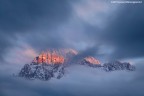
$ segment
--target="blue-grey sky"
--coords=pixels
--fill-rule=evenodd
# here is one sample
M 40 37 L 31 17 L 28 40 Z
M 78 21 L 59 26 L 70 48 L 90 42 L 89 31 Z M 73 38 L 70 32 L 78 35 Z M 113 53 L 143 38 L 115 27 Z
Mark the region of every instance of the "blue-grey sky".
M 35 85 L 28 85 L 27 81 L 25 86 L 22 81 L 13 79 L 13 78 L 5 76 L 5 73 L 8 74 L 7 70 L 13 70 L 13 66 L 17 71 L 22 64 L 28 63 L 37 55 L 43 50 L 45 50 L 48 48 L 73 48 L 80 51 L 82 55 L 91 55 L 101 59 L 103 63 L 104 62 L 112 60 L 122 60 L 130 62 L 138 67 L 137 71 L 131 75 L 129 81 L 129 75 L 125 75 L 124 79 L 118 80 L 121 78 L 121 74 L 118 74 L 118 76 L 112 74 L 103 78 L 99 76 L 98 78 L 102 78 L 102 82 L 97 82 L 93 85 L 88 85 L 89 90 L 95 88 L 98 89 L 101 96 L 105 96 L 107 94 L 113 96 L 113 93 L 109 92 L 110 89 L 116 90 L 114 91 L 114 95 L 125 96 L 133 94 L 143 96 L 144 94 L 141 89 L 142 89 L 143 81 L 142 70 L 144 69 L 143 65 L 144 53 L 144 43 L 143 45 L 144 37 L 144 4 L 115 4 L 111 3 L 111 0 L 0 0 L 0 68 L 1 72 L 0 77 L 1 82 L 0 85 L 0 95 L 5 96 L 12 96 L 9 94 L 14 93 L 19 95 L 18 91 L 23 93 L 23 95 L 32 96 L 30 95 L 43 96 L 47 93 L 46 86 L 41 86 L 40 89 L 34 87 L 40 86 L 39 83 Z M 75 94 L 77 91 L 66 90 L 69 92 L 65 93 L 60 93 L 59 88 L 52 89 L 49 87 L 49 96 L 57 95 L 58 93 L 62 95 L 66 94 L 69 95 L 79 96 L 79 94 Z M 92 76 L 86 79 L 87 81 L 80 83 L 81 79 L 76 79 L 72 78 L 72 80 L 75 80 L 74 85 L 87 86 L 83 83 L 92 81 L 93 84 L 96 77 L 92 78 Z M 68 85 L 74 83 L 66 79 L 65 85 L 71 89 L 76 87 Z M 103 89 L 104 85 L 103 83 L 111 82 L 108 86 Z M 113 80 L 120 84 L 116 85 L 111 84 Z M 53 85 L 60 87 L 64 82 Z M 97 83 L 103 84 L 101 88 L 97 87 Z M 100 92 L 104 91 L 102 90 L 106 91 L 106 94 Z M 24 88 L 26 88 L 28 92 L 25 92 Z M 110 78 L 110 81 L 108 80 L 105 78 Z M 17 87 L 14 83 L 18 83 Z M 130 88 L 135 86 L 137 88 Z M 96 94 L 93 90 L 92 93 Z M 124 86 L 120 85 L 124 83 Z M 113 85 L 112 87 L 107 87 Z M 83 92 L 81 89 L 80 92 Z M 45 85 L 50 86 L 48 84 Z M 120 92 L 122 89 L 122 93 Z M 89 92 L 91 91 L 84 91 Z
M 26 45 L 30 47 L 38 53 L 43 50 L 50 48 L 74 48 L 77 50 L 84 51 L 86 50 L 91 52 L 88 53 L 96 56 L 99 55 L 101 56 L 104 55 L 111 59 L 139 58 L 144 56 L 143 50 L 144 48 L 143 44 L 144 30 L 143 26 L 144 20 L 144 16 L 143 11 L 144 7 L 143 4 L 114 4 L 110 3 L 110 0 L 63 0 L 59 1 L 55 0 L 41 0 L 43 1 L 35 0 L 20 0 L 22 1 L 16 0 L 13 1 L 9 0 L 1 0 L 0 3 L 0 44 L 0 48 L 1 56 L 0 54 L 1 61 L 9 51 L 14 50 L 11 48 L 16 48 L 21 47 L 22 51 Z M 89 49 L 96 49 L 99 51 L 94 52 Z

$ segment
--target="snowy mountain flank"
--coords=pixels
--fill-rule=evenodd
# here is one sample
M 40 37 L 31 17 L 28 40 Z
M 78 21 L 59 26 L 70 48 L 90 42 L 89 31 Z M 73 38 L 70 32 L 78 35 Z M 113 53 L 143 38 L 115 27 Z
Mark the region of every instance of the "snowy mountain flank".
M 64 76 L 66 71 L 65 70 L 66 68 L 72 66 L 70 65 L 77 64 L 84 65 L 88 67 L 96 68 L 100 68 L 105 71 L 107 72 L 119 70 L 124 70 L 133 71 L 135 70 L 135 66 L 131 65 L 131 64 L 126 62 L 122 63 L 118 61 L 111 62 L 102 64 L 101 65 L 100 61 L 95 58 L 91 56 L 88 56 L 83 58 L 77 59 L 75 60 L 74 58 L 79 54 L 76 50 L 70 49 L 50 49 L 46 51 L 41 53 L 39 56 L 35 57 L 33 61 L 29 64 L 25 64 L 18 74 L 19 77 L 23 77 L 27 79 L 31 79 L 50 80 L 51 78 L 55 78 L 59 79 L 63 77 Z

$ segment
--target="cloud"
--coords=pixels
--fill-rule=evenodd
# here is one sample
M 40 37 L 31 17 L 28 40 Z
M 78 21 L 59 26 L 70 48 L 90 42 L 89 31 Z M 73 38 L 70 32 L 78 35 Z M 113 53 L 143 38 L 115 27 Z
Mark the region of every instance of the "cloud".
M 46 41 L 51 42 L 50 47 L 53 43 L 53 46 L 51 47 L 58 45 L 59 47 L 58 43 L 62 43 L 55 37 L 51 35 L 53 34 L 54 35 L 58 33 L 49 31 L 54 28 L 55 30 L 59 24 L 61 24 L 66 21 L 69 17 L 71 10 L 70 6 L 67 0 L 60 0 L 62 1 L 56 0 L 40 0 L 42 1 L 36 0 L 20 0 L 22 1 L 16 0 L 13 1 L 9 0 L 3 0 L 1 1 L 0 2 L 0 11 L 1 15 L 0 16 L 0 47 L 1 45 L 0 51 L 1 55 L 0 56 L 1 62 L 3 55 L 12 47 L 14 47 L 18 44 L 14 43 L 18 41 L 17 40 L 24 42 L 26 42 L 34 47 L 39 47 L 36 45 L 41 44 L 39 46 L 43 47 L 42 43 L 46 43 Z M 29 41 L 23 41 L 21 37 L 26 38 L 24 39 Z M 49 39 L 49 40 L 46 39 L 50 38 Z M 58 35 L 56 36 L 59 37 Z
M 125 58 L 140 57 L 144 56 L 143 53 L 144 45 L 143 47 L 143 42 L 144 32 L 143 34 L 144 28 L 142 26 L 144 23 L 144 14 L 142 13 L 143 5 L 143 4 L 139 5 L 129 5 L 125 6 L 125 7 L 122 11 L 118 13 L 111 23 L 109 23 L 109 26 L 108 26 L 106 35 L 103 37 L 109 42 L 106 42 L 106 43 L 114 45 L 116 49 L 113 55 L 117 57 L 115 58 Z
M 137 4 L 135 5 L 131 4 L 125 5 L 127 4 L 116 5 L 118 4 L 110 4 L 110 2 L 106 2 L 103 4 L 103 2 L 99 2 L 101 3 L 99 4 L 108 5 L 103 7 L 108 7 L 106 8 L 100 7 L 101 10 L 95 9 L 91 7 L 93 6 L 87 6 L 90 4 L 86 4 L 83 2 L 84 3 L 83 6 L 88 9 L 86 10 L 85 11 L 81 4 L 77 7 L 79 7 L 84 11 L 83 13 L 87 14 L 88 15 L 80 15 L 84 22 L 83 23 L 83 29 L 84 27 L 83 33 L 85 40 L 86 44 L 88 47 L 91 43 L 93 48 L 91 49 L 98 49 L 102 51 L 101 46 L 103 46 L 103 51 L 105 52 L 105 50 L 110 51 L 105 53 L 105 56 L 107 56 L 107 58 L 111 60 L 120 59 L 134 58 L 143 57 L 143 48 L 144 50 L 143 41 L 144 34 L 143 32 L 144 30 L 143 25 L 144 20 L 143 8 L 143 4 Z M 96 16 L 100 14 L 99 12 L 102 12 L 104 17 L 100 18 Z M 90 18 L 91 14 L 88 14 L 90 12 L 93 14 L 94 18 Z M 92 0 L 93 3 L 91 4 L 96 4 L 98 3 L 94 0 Z M 101 24 L 94 20 L 101 20 Z M 98 24 L 92 24 L 90 23 L 91 21 Z M 84 18 L 87 18 L 87 22 L 83 17 L 83 16 L 87 16 Z M 81 12 L 77 12 L 80 14 Z M 95 55 L 97 55 L 98 51 Z M 88 50 L 90 49 L 87 47 Z M 113 10 L 111 9 L 112 7 L 113 9 Z
M 102 28 L 103 28 L 105 24 L 103 23 L 107 21 L 106 17 L 112 12 L 114 11 L 116 6 L 114 7 L 113 5 L 112 7 L 108 0 L 102 0 L 104 1 L 98 0 L 88 0 L 90 1 L 84 0 L 79 0 L 79 2 L 74 3 L 74 6 L 73 7 L 75 15 L 77 15 L 79 19 L 80 19 L 89 24 L 92 26 L 96 26 Z
M 25 95 L 29 96 L 33 95 L 40 96 L 44 95 L 53 96 L 64 96 L 62 95 L 77 96 L 81 95 L 86 96 L 93 96 L 97 95 L 102 96 L 114 96 L 116 95 L 121 96 L 125 96 L 129 95 L 133 96 L 137 95 L 142 96 L 144 95 L 143 89 L 144 87 L 143 76 L 137 74 L 141 74 L 144 70 L 139 70 L 144 67 L 143 65 L 139 63 L 139 64 L 135 65 L 137 66 L 137 70 L 133 72 L 120 71 L 110 72 L 105 72 L 98 69 L 93 68 L 81 65 L 77 65 L 71 66 L 67 68 L 65 76 L 59 80 L 60 79 L 51 79 L 50 81 L 30 80 L 26 80 L 23 78 L 15 77 L 11 76 L 11 72 L 15 72 L 12 70 L 16 70 L 14 71 L 17 72 L 19 71 L 14 69 L 19 67 L 14 65 L 13 67 L 3 66 L 3 69 L 11 68 L 11 71 L 7 72 L 3 72 L 5 71 L 3 70 L 0 71 L 0 78 L 1 84 L 0 82 L 1 92 L 2 96 L 20 95 L 24 96 Z
M 48 48 L 73 48 L 77 49 L 81 51 L 85 50 L 87 53 L 87 55 L 100 56 L 101 54 L 101 57 L 105 55 L 109 59 L 121 59 L 139 57 L 143 56 L 143 31 L 143 15 L 142 11 L 143 7 L 142 5 L 119 5 L 112 4 L 108 1 L 93 0 L 89 1 L 67 1 L 64 0 L 59 3 L 59 1 L 55 2 L 56 1 L 46 1 L 44 0 L 40 2 L 36 0 L 37 1 L 19 1 L 15 2 L 9 1 L 2 1 L 1 13 L 5 13 L 6 16 L 0 16 L 0 19 L 4 22 L 0 22 L 1 28 L 0 26 L 1 33 L 0 38 L 1 40 L 0 45 L 2 46 L 0 49 L 1 53 L 0 58 L 4 57 L 3 55 L 12 47 L 18 46 L 17 41 L 26 43 L 35 50 L 39 52 Z M 35 6 L 30 6 L 33 4 Z M 96 52 L 92 50 L 98 51 Z
M 62 96 L 66 95 L 71 96 L 93 96 L 97 95 L 102 96 L 129 96 L 127 95 L 136 96 L 143 96 L 144 82 L 143 71 L 144 67 L 141 61 L 135 63 L 136 67 L 136 71 L 132 72 L 125 72 L 123 71 L 106 73 L 95 69 L 89 68 L 82 66 L 74 65 L 67 69 L 67 74 L 63 78 L 59 80 L 53 79 L 47 82 L 35 80 L 33 81 L 24 80 L 23 78 L 12 77 L 12 73 L 17 73 L 24 64 L 30 62 L 35 55 L 41 51 L 50 48 L 65 48 L 70 47 L 78 49 L 81 53 L 80 56 L 88 56 L 90 55 L 98 57 L 99 56 L 103 57 L 107 56 L 111 58 L 108 59 L 124 59 L 130 61 L 137 61 L 141 57 L 143 61 L 143 54 L 144 48 L 143 44 L 144 30 L 143 26 L 144 24 L 143 4 L 136 5 L 117 5 L 111 4 L 108 0 L 104 1 L 96 0 L 81 0 L 77 1 L 59 0 L 16 0 L 13 1 L 9 0 L 1 0 L 0 3 L 0 46 L 0 95 L 3 96 L 12 96 L 18 95 L 25 96 L 33 96 L 31 95 L 40 96 L 44 95 L 55 96 Z M 2 60 L 8 61 L 8 64 L 2 62 Z
M 69 11 L 69 7 L 68 4 L 66 0 L 62 0 L 61 2 L 57 0 L 49 0 L 51 1 L 43 0 L 42 1 L 36 0 L 21 0 L 23 1 L 16 0 L 12 1 L 10 0 L 4 1 L 6 0 L 2 0 L 0 4 L 1 8 L 0 13 L 1 11 L 0 22 L 1 20 L 0 26 L 1 24 L 0 28 L 1 30 L 16 31 L 23 31 L 33 27 L 38 23 L 44 22 L 49 23 L 49 26 L 53 24 L 55 24 L 63 20 L 67 18 L 64 18 L 68 16 L 67 12 Z

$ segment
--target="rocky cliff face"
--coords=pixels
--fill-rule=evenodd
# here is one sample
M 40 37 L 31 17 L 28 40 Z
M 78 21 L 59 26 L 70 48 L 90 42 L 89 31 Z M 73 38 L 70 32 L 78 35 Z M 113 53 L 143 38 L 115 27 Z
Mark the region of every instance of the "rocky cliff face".
M 21 70 L 18 75 L 21 77 L 23 77 L 27 79 L 35 79 L 46 80 L 50 80 L 51 78 L 55 78 L 60 79 L 62 76 L 63 78 L 63 76 L 65 72 L 64 66 L 56 64 L 55 65 L 41 64 L 37 64 L 33 63 L 31 64 L 25 64 L 23 68 Z
M 48 50 L 43 52 L 38 56 L 34 58 L 33 63 L 42 64 L 40 63 L 51 64 L 62 64 L 70 62 L 71 58 L 76 55 L 78 54 L 78 52 L 72 49 L 50 49 Z
M 74 60 L 73 58 L 76 56 L 78 56 L 78 52 L 72 49 L 52 49 L 41 53 L 39 56 L 35 57 L 31 64 L 25 64 L 24 66 L 19 73 L 18 76 L 23 77 L 29 79 L 35 79 L 46 80 L 50 80 L 51 78 L 55 78 L 59 79 L 65 75 L 65 69 L 71 66 L 66 66 L 73 63 L 78 64 L 84 65 L 95 68 L 100 68 L 105 71 L 107 72 L 119 70 L 127 70 L 131 71 L 135 70 L 135 67 L 129 63 L 123 62 L 125 63 L 122 63 L 118 61 L 111 62 L 103 64 L 100 64 L 100 61 L 97 59 L 91 56 L 86 57 L 79 59 L 75 61 Z
M 121 70 L 125 70 L 134 71 L 135 70 L 135 66 L 134 66 L 127 62 L 123 62 L 123 63 L 119 61 L 113 61 L 115 62 L 111 62 L 103 64 L 103 66 L 102 66 L 105 71 L 110 71 Z
M 91 56 L 87 56 L 89 57 L 86 57 L 80 60 L 79 63 L 79 64 L 83 65 L 87 65 L 91 67 L 101 67 L 100 61 L 97 59 Z

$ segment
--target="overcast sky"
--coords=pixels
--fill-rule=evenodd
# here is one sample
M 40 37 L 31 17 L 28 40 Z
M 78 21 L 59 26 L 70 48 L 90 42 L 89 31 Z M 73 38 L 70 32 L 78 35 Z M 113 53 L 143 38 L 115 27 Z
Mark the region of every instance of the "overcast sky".
M 115 93 L 125 96 L 130 95 L 130 91 L 138 90 L 139 94 L 135 93 L 135 95 L 143 96 L 142 87 L 144 78 L 141 74 L 143 73 L 144 66 L 142 65 L 144 57 L 144 11 L 144 4 L 114 4 L 109 0 L 0 0 L 0 62 L 1 72 L 11 69 L 12 66 L 16 66 L 13 68 L 20 69 L 16 67 L 31 62 L 33 58 L 37 55 L 43 50 L 50 48 L 73 48 L 83 53 L 81 55 L 91 55 L 105 62 L 112 60 L 123 60 L 129 62 L 138 66 L 137 72 L 130 76 L 131 80 L 130 81 L 136 80 L 131 87 L 135 87 L 139 89 L 135 89 L 130 90 L 129 88 L 125 86 L 131 86 L 127 83 L 125 81 L 129 75 L 125 75 L 126 79 L 125 77 L 120 83 L 119 79 L 119 75 L 121 78 L 121 73 L 118 73 L 118 76 L 111 74 L 110 77 L 110 81 L 101 81 L 112 83 L 113 78 L 118 83 L 127 84 L 124 86 L 117 85 L 111 88 L 114 89 L 120 86 L 118 90 L 124 90 L 123 92 L 129 91 L 125 95 L 124 93 L 120 94 L 116 89 Z M 17 88 L 22 88 L 23 93 L 25 93 L 24 88 L 27 88 L 28 88 L 27 83 L 23 88 L 23 82 L 5 76 L 1 73 L 1 78 L 0 78 L 3 83 L 0 87 L 0 93 L 3 96 L 12 96 L 9 94 L 14 92 L 17 94 Z M 33 90 L 26 96 L 31 96 L 36 91 L 40 92 L 35 96 L 40 96 L 46 93 L 46 87 L 39 89 L 33 89 L 34 85 L 29 85 L 29 91 Z M 58 89 L 49 90 L 49 96 L 54 94 L 56 90 L 59 91 Z M 18 82 L 20 84 L 15 88 L 9 87 Z M 105 91 L 112 96 L 114 95 L 108 92 L 109 87 L 103 89 L 108 91 Z M 71 91 L 65 94 L 73 94 L 73 91 Z M 100 91 L 99 94 L 106 96 L 105 94 Z M 79 79 L 76 79 L 76 82 L 73 84 L 77 84 Z M 69 84 L 67 86 L 73 82 L 66 80 Z M 91 78 L 93 83 L 94 83 L 95 78 Z M 60 83 L 58 83 L 59 87 L 61 86 Z M 61 93 L 62 96 L 66 93 Z M 82 83 L 83 87 L 86 85 Z M 73 85 L 69 88 L 72 89 Z M 137 79 L 131 79 L 135 77 Z M 87 85 L 91 88 L 91 85 Z M 74 91 L 74 94 L 78 91 Z M 77 93 L 76 96 L 80 96 Z M 98 78 L 103 78 L 99 76 Z M 3 87 L 7 85 L 8 87 Z M 99 87 L 102 89 L 104 87 Z M 80 87 L 81 84 L 78 84 Z M 13 81 L 9 83 L 9 81 Z M 98 81 L 95 85 L 97 85 Z M 45 89 L 44 91 L 41 89 Z

